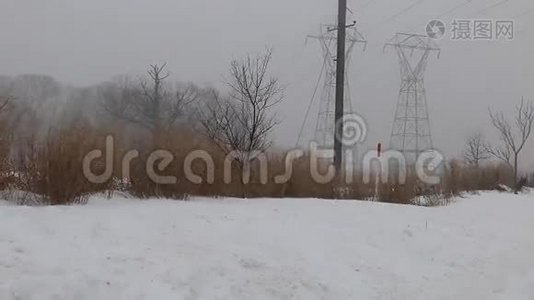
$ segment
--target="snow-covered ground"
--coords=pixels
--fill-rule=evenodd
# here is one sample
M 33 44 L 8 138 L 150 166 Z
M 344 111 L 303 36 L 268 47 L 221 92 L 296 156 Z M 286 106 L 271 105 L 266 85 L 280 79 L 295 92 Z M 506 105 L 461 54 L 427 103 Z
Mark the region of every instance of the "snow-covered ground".
M 0 206 L 0 299 L 70 300 L 225 299 L 534 299 L 534 195 L 519 195 L 486 193 L 460 200 L 448 207 L 426 208 L 351 201 L 292 200 L 221 200 L 199 199 L 189 202 L 92 199 L 87 207 L 28 207 Z

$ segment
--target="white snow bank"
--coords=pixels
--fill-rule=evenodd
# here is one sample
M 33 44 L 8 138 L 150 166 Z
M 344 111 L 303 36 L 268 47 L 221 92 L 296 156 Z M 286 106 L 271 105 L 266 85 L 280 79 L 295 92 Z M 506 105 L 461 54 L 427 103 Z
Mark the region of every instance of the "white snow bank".
M 151 299 L 400 299 L 534 299 L 534 196 L 484 193 L 446 207 L 428 208 L 348 201 L 292 200 L 202 200 L 187 202 L 92 199 L 87 207 L 33 207 L 0 206 L 0 299 L 44 300 Z

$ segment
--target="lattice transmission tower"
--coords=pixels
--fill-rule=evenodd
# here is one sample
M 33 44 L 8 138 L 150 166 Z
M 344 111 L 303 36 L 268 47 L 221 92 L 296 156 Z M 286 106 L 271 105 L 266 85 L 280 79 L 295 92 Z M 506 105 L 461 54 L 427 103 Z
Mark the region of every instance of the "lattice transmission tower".
M 321 25 L 320 35 L 316 35 L 308 36 L 308 38 L 319 40 L 322 49 L 324 58 L 322 74 L 323 82 L 323 87 L 321 91 L 320 105 L 315 132 L 315 140 L 321 147 L 332 148 L 334 144 L 335 116 L 336 67 L 337 27 L 332 25 Z M 356 22 L 347 27 L 346 36 L 346 49 L 345 60 L 346 58 L 344 108 L 345 112 L 352 112 L 352 108 L 350 90 L 348 76 L 352 52 L 357 44 L 363 44 L 365 49 L 367 42 L 362 35 L 356 28 Z
M 395 48 L 400 63 L 401 75 L 401 84 L 397 106 L 395 114 L 390 143 L 390 148 L 402 152 L 405 156 L 408 162 L 415 162 L 420 153 L 433 148 L 433 143 L 431 133 L 431 129 L 424 80 L 424 74 L 430 54 L 437 52 L 438 59 L 440 54 L 440 49 L 437 45 L 434 40 L 424 35 L 398 33 L 384 46 Z

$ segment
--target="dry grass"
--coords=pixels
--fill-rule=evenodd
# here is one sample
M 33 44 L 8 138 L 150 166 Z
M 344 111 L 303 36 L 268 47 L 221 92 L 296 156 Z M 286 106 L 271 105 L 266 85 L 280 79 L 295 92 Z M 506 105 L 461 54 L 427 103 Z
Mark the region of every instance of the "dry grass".
M 107 184 L 98 185 L 88 182 L 83 173 L 82 164 L 83 157 L 90 151 L 96 149 L 97 143 L 97 137 L 90 127 L 81 124 L 66 129 L 50 130 L 45 142 L 39 144 L 33 140 L 28 141 L 18 154 L 15 166 L 16 179 L 15 188 L 26 193 L 40 196 L 40 204 L 55 205 L 77 204 L 86 202 L 90 194 L 107 189 Z
M 322 184 L 315 181 L 311 175 L 309 155 L 294 161 L 292 176 L 287 183 L 277 183 L 274 178 L 285 173 L 285 153 L 280 152 L 268 154 L 268 179 L 266 184 L 260 182 L 260 165 L 257 160 L 251 165 L 251 183 L 242 184 L 242 171 L 236 163 L 232 164 L 232 179 L 230 183 L 224 183 L 225 154 L 205 137 L 191 130 L 179 129 L 165 132 L 155 137 L 141 132 L 129 134 L 122 128 L 96 129 L 83 122 L 79 122 L 64 129 L 50 131 L 43 143 L 31 138 L 17 151 L 16 160 L 9 164 L 3 158 L 8 157 L 9 145 L 0 147 L 0 167 L 3 174 L 17 175 L 0 177 L 0 187 L 14 186 L 17 190 L 42 197 L 42 203 L 55 205 L 77 203 L 84 203 L 91 194 L 120 189 L 142 199 L 163 198 L 186 200 L 193 196 L 223 197 L 270 198 L 288 197 L 293 198 L 366 199 L 399 204 L 413 204 L 415 199 L 423 197 L 430 203 L 440 203 L 466 191 L 494 189 L 498 184 L 510 184 L 512 177 L 509 169 L 501 165 L 490 165 L 478 168 L 467 167 L 458 162 L 451 162 L 441 175 L 441 183 L 434 186 L 422 185 L 410 169 L 405 183 L 397 183 L 395 173 L 386 184 L 380 184 L 376 193 L 374 183 L 364 184 L 362 174 L 356 173 L 352 183 L 346 183 L 344 176 L 339 176 L 329 183 Z M 106 137 L 110 134 L 114 136 L 114 153 L 113 178 L 102 184 L 92 184 L 83 176 L 82 161 L 85 155 L 95 149 L 104 150 Z M 174 176 L 178 181 L 174 184 L 158 184 L 147 175 L 147 159 L 153 150 L 168 150 L 173 156 L 173 161 L 163 170 L 155 169 L 159 176 Z M 184 167 L 185 158 L 195 150 L 205 151 L 213 160 L 215 168 L 213 182 L 208 182 L 208 169 L 206 163 L 199 159 L 192 161 L 192 172 L 202 178 L 201 183 L 193 183 L 187 179 Z M 131 150 L 138 150 L 139 156 L 131 161 L 129 179 L 123 173 L 123 157 Z M 103 158 L 93 162 L 92 171 L 97 174 L 103 173 L 105 166 Z M 327 164 L 323 163 L 319 168 L 321 174 L 326 174 Z
M 512 187 L 513 185 L 513 171 L 508 166 L 501 164 L 490 164 L 478 167 L 464 165 L 460 162 L 454 160 L 450 165 L 449 171 L 446 178 L 455 194 L 464 191 L 469 191 L 492 190 L 496 189 L 498 185 L 503 184 Z

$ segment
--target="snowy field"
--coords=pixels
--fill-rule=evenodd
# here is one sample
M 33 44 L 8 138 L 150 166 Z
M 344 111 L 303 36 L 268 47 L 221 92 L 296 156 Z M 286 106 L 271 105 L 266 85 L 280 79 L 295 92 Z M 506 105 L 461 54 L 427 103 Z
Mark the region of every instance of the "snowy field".
M 0 300 L 53 300 L 238 299 L 534 299 L 534 194 L 516 196 L 508 194 L 487 193 L 460 200 L 448 207 L 425 208 L 350 201 L 286 200 L 221 200 L 199 199 L 191 202 L 115 200 L 92 199 L 85 207 L 43 207 L 37 208 L 0 206 Z

